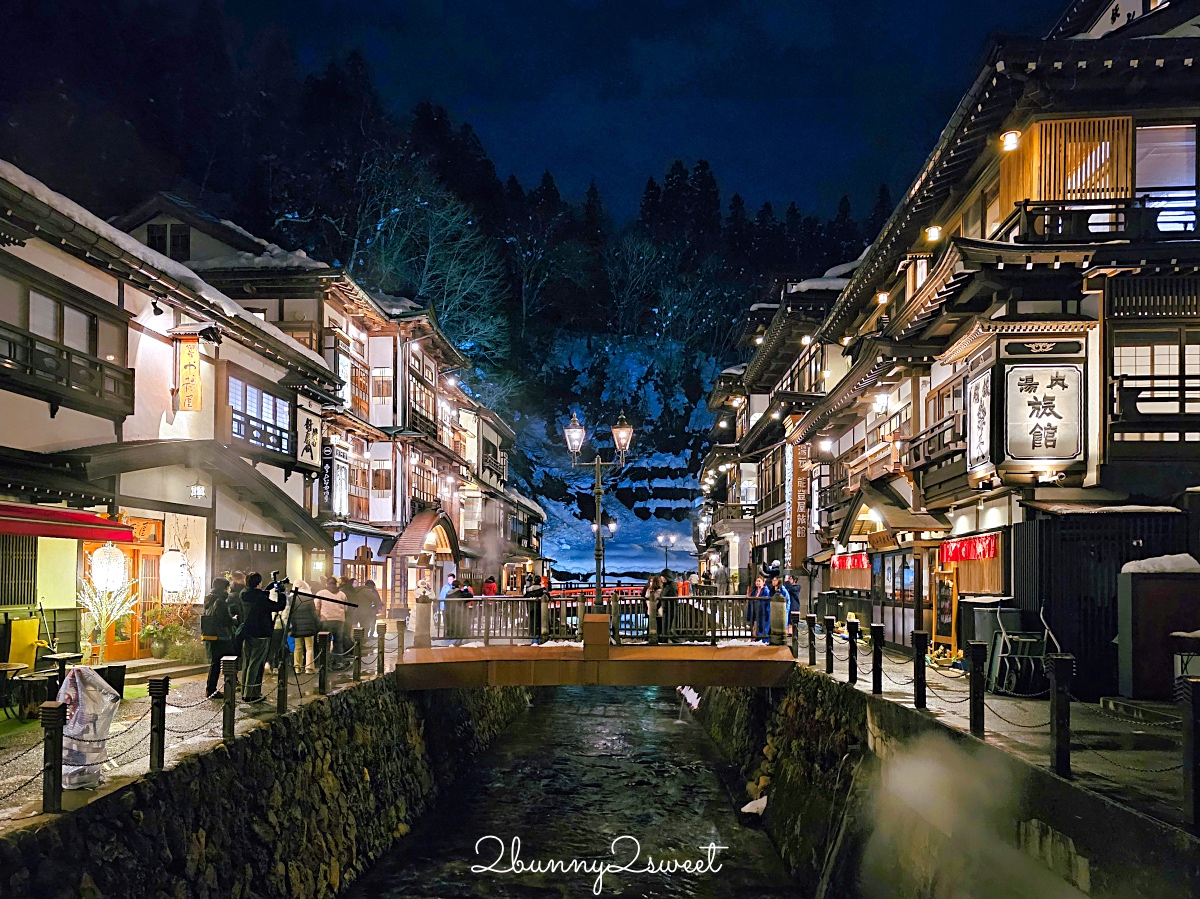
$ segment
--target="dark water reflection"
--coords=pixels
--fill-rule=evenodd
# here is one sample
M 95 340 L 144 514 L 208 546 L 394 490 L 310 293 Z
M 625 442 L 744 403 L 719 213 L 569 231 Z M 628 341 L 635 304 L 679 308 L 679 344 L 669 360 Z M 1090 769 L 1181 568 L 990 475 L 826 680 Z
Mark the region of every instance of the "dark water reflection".
M 628 834 L 640 840 L 643 858 L 702 859 L 710 842 L 726 847 L 715 855 L 720 871 L 695 875 L 606 874 L 603 896 L 642 897 L 778 897 L 795 895 L 795 889 L 764 833 L 739 824 L 733 800 L 720 781 L 721 759 L 705 732 L 685 716 L 680 722 L 678 694 L 667 689 L 564 688 L 543 699 L 516 722 L 467 776 L 463 777 L 406 839 L 350 890 L 350 897 L 469 897 L 550 899 L 593 896 L 594 874 L 557 872 L 544 874 L 472 873 L 471 866 L 492 863 L 500 853 L 497 843 L 489 843 L 476 854 L 476 841 L 488 835 L 521 840 L 520 858 L 526 863 L 556 859 L 598 859 L 617 864 L 608 847 L 615 837 Z M 621 860 L 631 857 L 631 844 L 624 844 Z M 511 852 L 498 867 L 508 868 Z

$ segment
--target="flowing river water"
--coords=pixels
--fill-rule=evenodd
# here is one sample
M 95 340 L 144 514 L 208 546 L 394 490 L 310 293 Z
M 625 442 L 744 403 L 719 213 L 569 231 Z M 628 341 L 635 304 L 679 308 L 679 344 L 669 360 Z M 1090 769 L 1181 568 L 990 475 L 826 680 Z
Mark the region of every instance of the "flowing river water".
M 594 895 L 599 864 L 630 869 L 604 872 L 600 895 L 627 897 L 704 897 L 742 899 L 794 896 L 796 889 L 765 833 L 740 822 L 737 808 L 746 801 L 737 777 L 725 777 L 725 765 L 708 736 L 681 708 L 678 694 L 671 688 L 563 688 L 545 692 L 446 793 L 405 839 L 357 882 L 348 895 L 355 898 L 484 897 L 492 899 L 553 899 Z M 509 873 L 511 868 L 577 859 L 591 870 Z M 699 873 L 644 873 L 649 855 L 656 866 L 660 860 L 690 860 Z M 640 858 L 632 840 L 620 840 L 614 853 L 609 844 L 626 835 L 640 842 Z M 520 839 L 519 865 L 513 865 L 513 838 Z M 495 868 L 473 872 L 472 866 Z

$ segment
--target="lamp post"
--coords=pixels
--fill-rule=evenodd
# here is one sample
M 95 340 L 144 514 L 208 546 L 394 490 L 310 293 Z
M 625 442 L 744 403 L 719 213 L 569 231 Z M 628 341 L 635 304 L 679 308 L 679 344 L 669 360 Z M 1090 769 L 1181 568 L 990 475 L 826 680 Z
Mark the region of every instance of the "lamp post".
M 595 603 L 598 610 L 603 605 L 602 578 L 604 555 L 604 540 L 602 524 L 603 468 L 623 465 L 633 436 L 633 429 L 622 414 L 611 430 L 617 458 L 609 462 L 603 462 L 598 450 L 592 464 L 594 475 L 593 493 L 595 509 L 595 523 L 593 529 L 595 536 L 595 566 L 596 570 Z M 564 437 L 572 457 L 572 466 L 580 465 L 578 457 L 587 435 L 586 429 L 579 421 L 576 414 L 572 413 L 571 423 L 564 429 Z M 582 630 L 582 619 L 579 624 Z
M 669 535 L 660 534 L 657 538 L 659 545 L 663 548 L 664 554 L 664 569 L 669 571 L 669 549 L 675 545 L 677 537 L 673 534 Z

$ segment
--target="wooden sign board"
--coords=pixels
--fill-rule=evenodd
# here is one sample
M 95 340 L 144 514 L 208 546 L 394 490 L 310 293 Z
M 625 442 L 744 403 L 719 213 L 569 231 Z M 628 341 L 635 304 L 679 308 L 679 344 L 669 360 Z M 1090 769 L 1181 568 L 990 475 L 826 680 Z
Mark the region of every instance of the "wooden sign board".
M 956 572 L 952 570 L 940 569 L 934 573 L 933 616 L 932 645 L 945 644 L 953 652 L 957 647 L 957 627 L 958 593 Z
M 201 376 L 201 360 L 198 337 L 185 337 L 178 340 L 178 411 L 201 411 L 203 407 Z

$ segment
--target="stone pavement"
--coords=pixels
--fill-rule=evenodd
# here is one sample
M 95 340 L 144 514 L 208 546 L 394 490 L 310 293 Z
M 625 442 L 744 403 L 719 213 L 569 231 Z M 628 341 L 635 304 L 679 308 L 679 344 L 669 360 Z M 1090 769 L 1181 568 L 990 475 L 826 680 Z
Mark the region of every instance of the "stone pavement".
M 64 809 L 73 809 L 149 771 L 150 701 L 149 696 L 122 701 L 110 729 L 104 782 L 98 790 L 63 791 Z M 0 829 L 41 812 L 42 729 L 35 722 L 0 740 Z M 200 751 L 222 741 L 223 700 L 207 700 L 204 675 L 171 681 L 166 716 L 166 764 L 185 754 Z M 236 702 L 236 732 L 241 734 L 276 715 L 277 679 L 270 673 L 264 677 L 263 691 L 266 701 L 256 704 Z M 289 675 L 289 707 L 308 702 L 316 696 L 318 675 L 301 675 L 293 680 Z M 361 673 L 364 681 L 375 677 L 376 659 L 371 639 L 366 640 Z M 351 668 L 330 671 L 329 693 L 352 683 Z M 395 668 L 396 635 L 389 633 L 384 672 Z
M 1182 808 L 1182 728 L 1178 724 L 1137 721 L 1118 716 L 1094 703 L 1071 702 L 1071 763 L 1074 783 L 1174 826 L 1188 827 Z M 985 694 L 985 740 L 1033 764 L 1048 768 L 1050 760 L 1049 707 L 1048 692 L 1042 697 L 1024 698 Z M 968 682 L 966 671 L 926 665 L 927 713 L 949 726 L 969 733 Z M 912 660 L 899 649 L 887 647 L 883 662 L 883 698 L 913 708 Z M 872 692 L 872 654 L 869 646 L 859 645 L 857 690 Z M 834 678 L 848 682 L 849 646 L 844 639 L 834 638 Z M 808 664 L 807 634 L 801 629 L 799 663 Z M 817 670 L 825 670 L 824 637 L 818 634 Z

